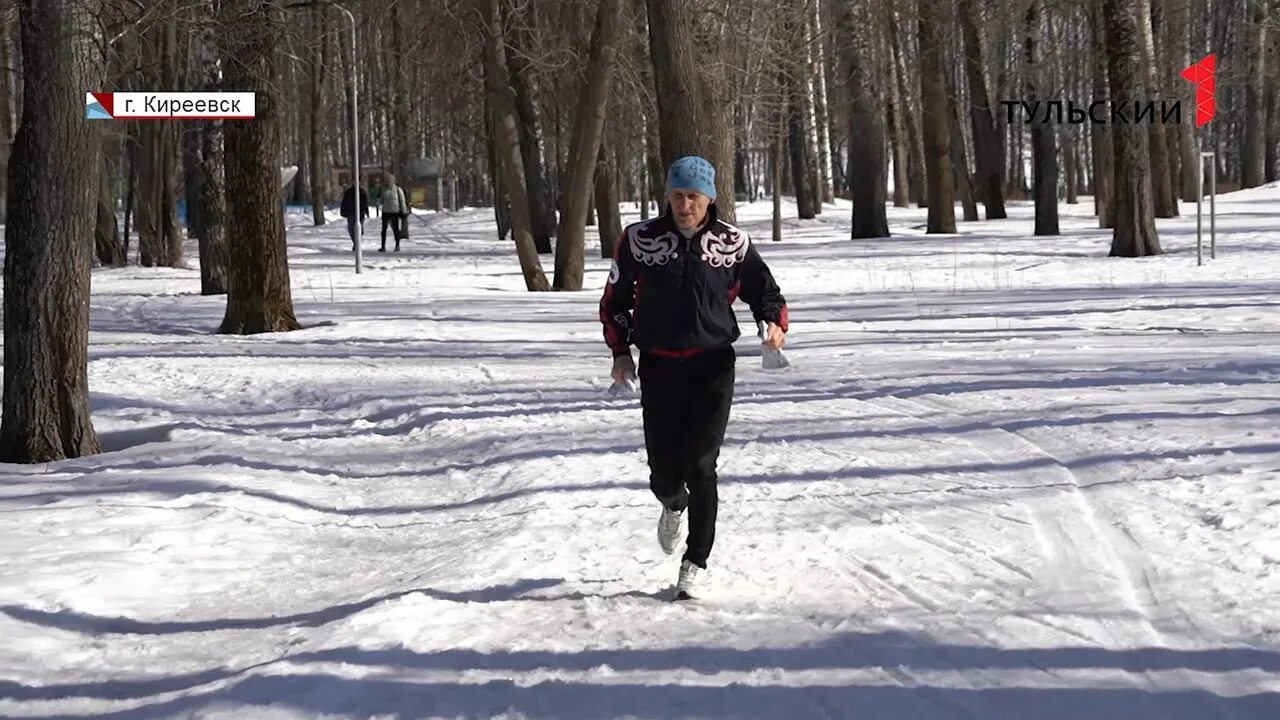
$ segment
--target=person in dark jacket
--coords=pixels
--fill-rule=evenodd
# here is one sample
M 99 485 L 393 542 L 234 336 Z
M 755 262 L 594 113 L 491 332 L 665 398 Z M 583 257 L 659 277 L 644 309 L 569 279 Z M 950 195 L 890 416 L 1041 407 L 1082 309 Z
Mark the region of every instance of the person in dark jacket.
M 755 321 L 767 323 L 766 344 L 780 349 L 788 329 L 788 307 L 771 273 L 747 233 L 717 218 L 714 169 L 703 157 L 687 156 L 671 164 L 666 181 L 667 210 L 657 218 L 628 226 L 618 242 L 600 307 L 605 339 L 614 356 L 612 376 L 617 383 L 636 376 L 630 345 L 638 347 L 641 402 L 651 490 L 662 506 L 658 527 L 659 546 L 669 555 L 675 552 L 687 512 L 689 529 L 675 594 L 678 599 L 697 598 L 706 592 L 708 558 L 713 545 L 718 502 L 716 466 L 727 424 L 734 388 L 736 355 L 732 343 L 741 336 L 732 304 L 739 296 L 749 304 Z
M 353 244 L 353 252 L 356 248 L 358 223 L 361 231 L 363 230 L 363 221 L 369 217 L 369 201 L 368 194 L 364 188 L 360 186 L 360 210 L 358 220 L 355 205 L 355 194 L 356 186 L 352 185 L 345 190 L 341 202 L 341 216 L 347 219 L 348 232 Z

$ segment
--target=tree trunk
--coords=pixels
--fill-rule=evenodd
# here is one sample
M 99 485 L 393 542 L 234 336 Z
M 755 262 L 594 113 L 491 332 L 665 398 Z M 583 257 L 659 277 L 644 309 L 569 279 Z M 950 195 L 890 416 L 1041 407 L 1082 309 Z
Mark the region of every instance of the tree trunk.
M 1265 58 L 1267 48 L 1266 44 L 1267 0 L 1244 0 L 1247 5 L 1247 21 L 1244 28 L 1245 54 L 1248 65 L 1247 75 L 1245 79 L 1244 124 L 1244 136 L 1241 148 L 1242 188 L 1256 187 L 1264 183 L 1265 142 L 1266 128 L 1265 91 L 1267 78 Z
M 182 170 L 183 196 L 186 206 L 186 225 L 188 236 L 199 238 L 204 234 L 202 209 L 204 185 L 200 166 L 202 159 L 202 131 L 205 121 L 186 120 L 181 122 L 180 150 L 182 154 Z M 193 91 L 212 91 L 218 89 L 205 83 L 210 79 L 208 71 L 209 60 L 208 55 L 210 49 L 206 43 L 212 42 L 212 32 L 185 31 L 183 35 L 183 53 L 184 57 L 183 86 Z M 212 76 L 212 80 L 215 84 L 218 77 Z
M 200 211 L 202 231 L 198 238 L 199 244 L 202 295 L 214 295 L 227 293 L 228 281 L 229 249 L 226 234 L 226 206 L 223 121 L 205 122 L 200 130 L 201 142 L 200 174 L 202 187 Z
M 620 203 L 626 202 L 625 198 L 633 197 L 635 193 L 635 176 L 630 170 L 634 168 L 630 161 L 633 156 L 631 149 L 627 147 L 628 143 L 621 139 L 615 138 L 615 142 L 604 145 L 605 151 L 613 153 L 610 161 L 614 170 L 616 199 Z
M 309 167 L 311 175 L 310 184 L 313 224 L 318 227 L 326 224 L 325 203 L 328 185 L 328 177 L 325 152 L 326 125 L 325 94 L 325 76 L 328 66 L 327 14 L 330 8 L 315 5 L 311 10 L 313 31 L 310 51 L 309 94 Z
M 3 416 L 0 425 L 0 462 L 39 463 L 94 454 L 101 450 L 90 417 L 87 364 L 92 247 L 87 240 L 95 230 L 95 200 L 100 192 L 100 123 L 85 122 L 83 100 L 86 89 L 99 87 L 104 78 L 96 19 L 101 4 L 93 0 L 20 0 L 19 31 L 23 68 L 22 111 L 7 172 L 12 211 L 5 226 Z
M 490 99 L 493 114 L 496 160 L 510 203 L 512 224 L 511 228 L 527 289 L 531 291 L 544 291 L 552 289 L 543 271 L 533 235 L 528 195 L 521 155 L 514 94 L 509 82 L 499 0 L 480 0 L 480 7 L 484 14 L 484 45 L 486 72 L 486 92 Z
M 889 10 L 891 52 L 893 59 L 893 70 L 898 86 L 898 94 L 901 100 L 902 117 L 907 130 L 906 135 L 908 146 L 907 168 L 908 176 L 908 199 L 922 207 L 927 206 L 925 169 L 927 164 L 920 125 L 911 107 L 911 98 L 918 94 L 911 92 L 907 77 L 905 60 L 902 48 L 902 37 L 898 27 L 896 11 Z
M 1114 180 L 1115 176 L 1114 155 L 1111 126 L 1103 123 L 1090 123 L 1093 154 L 1093 191 L 1096 213 L 1100 228 L 1115 228 Z M 1093 95 L 1097 103 L 1111 98 L 1108 80 L 1108 55 L 1106 41 L 1106 25 L 1103 13 L 1103 0 L 1093 0 L 1090 12 L 1091 27 L 1093 40 Z
M 401 184 L 410 179 L 410 164 L 415 154 L 416 143 L 411 122 L 411 101 L 409 96 L 411 84 L 407 71 L 407 51 L 404 38 L 405 28 L 405 9 L 402 4 L 393 9 L 387 21 L 391 31 L 391 61 L 386 69 L 391 73 L 390 81 L 394 116 L 393 139 L 391 144 L 393 173 Z
M 124 213 L 123 233 L 122 240 L 127 263 L 131 238 L 131 225 L 136 204 L 136 185 L 137 149 L 131 134 L 126 139 L 124 143 L 125 150 L 124 154 L 128 169 L 126 181 L 126 193 Z
M 850 175 L 853 197 L 852 224 L 852 239 L 889 237 L 885 203 L 887 199 L 883 101 L 875 69 L 878 65 L 875 26 L 869 0 L 854 0 L 845 4 L 841 19 L 840 32 L 846 67 L 848 96 L 850 100 L 850 153 L 856 174 Z
M 949 114 L 948 125 L 950 134 L 951 158 L 953 169 L 953 179 L 963 210 L 965 220 L 970 222 L 979 220 L 975 197 L 963 135 L 963 126 L 961 118 L 958 114 L 958 106 L 952 102 L 951 98 L 960 98 L 952 73 L 948 70 L 944 71 L 948 101 L 947 106 Z
M 256 92 L 256 117 L 252 122 L 232 121 L 225 122 L 225 172 L 230 260 L 226 312 L 219 332 L 227 334 L 249 334 L 295 330 L 299 328 L 292 305 L 285 231 L 283 224 L 279 161 L 282 141 L 281 92 L 274 80 L 279 63 L 278 40 L 286 31 L 280 0 L 224 0 L 221 7 L 225 29 L 219 36 L 225 86 Z
M 1140 125 L 1132 123 L 1117 123 L 1111 126 L 1115 168 L 1115 222 L 1111 251 L 1112 256 L 1136 257 L 1162 254 L 1154 220 L 1153 194 L 1147 131 Z M 1140 38 L 1138 0 L 1103 0 L 1110 88 L 1110 97 L 1116 102 L 1144 97 L 1146 93 L 1143 51 Z
M 1005 191 L 1006 199 L 1017 200 L 1025 199 L 1022 171 L 1024 161 L 1022 153 L 1022 146 L 1023 128 L 1015 123 L 1006 123 L 1007 136 L 1006 141 L 1010 151 L 1007 158 L 1009 165 L 1007 170 Z
M 493 96 L 486 92 L 485 102 L 487 166 L 489 176 L 492 182 L 493 194 L 492 201 L 499 240 L 505 240 L 512 227 L 511 206 L 509 193 L 505 185 L 504 175 L 500 166 L 497 134 L 496 113 Z M 488 71 L 486 63 L 486 79 Z
M 137 218 L 141 264 L 145 266 L 182 267 L 182 232 L 178 221 L 176 204 L 178 181 L 176 170 L 178 147 L 177 122 L 138 121 L 134 123 L 140 148 L 139 192 Z M 140 45 L 147 68 L 145 78 L 148 90 L 169 90 L 175 88 L 175 20 L 169 8 L 162 8 L 153 17 L 143 32 Z M 171 5 L 174 0 L 160 0 Z
M 1151 21 L 1150 33 L 1154 52 L 1154 63 L 1151 68 L 1152 80 L 1150 91 L 1152 100 L 1167 100 L 1177 97 L 1177 92 L 1173 83 L 1187 85 L 1177 74 L 1185 65 L 1174 67 L 1171 61 L 1171 49 L 1168 37 L 1169 9 L 1163 0 L 1157 0 L 1150 3 Z M 1181 155 L 1179 151 L 1177 124 L 1160 122 L 1154 125 L 1159 131 L 1161 145 L 1165 152 L 1168 173 L 1165 177 L 1165 191 L 1171 204 L 1173 216 L 1180 214 L 1178 204 L 1181 182 Z M 1186 35 L 1187 28 L 1183 25 L 1182 32 Z
M 735 136 L 734 167 L 734 179 L 735 193 L 742 193 L 748 202 L 754 202 L 754 191 L 748 178 L 747 169 L 747 155 L 742 145 L 742 134 L 738 132 Z
M 183 156 L 183 194 L 186 204 L 186 221 L 187 231 L 190 236 L 197 238 L 204 236 L 203 198 L 204 181 L 200 166 L 202 159 L 202 135 L 201 130 L 206 121 L 183 121 L 181 148 Z
M 793 81 L 793 85 L 789 88 L 788 137 L 791 164 L 792 180 L 795 190 L 798 218 L 803 219 L 813 219 L 816 215 L 816 193 L 810 155 L 810 145 L 805 129 L 804 115 L 806 110 L 800 98 L 805 91 L 803 83 Z
M 641 221 L 649 220 L 651 216 L 650 208 L 651 202 L 651 186 L 652 180 L 648 168 L 647 158 L 642 154 L 641 158 L 637 162 L 638 170 L 640 178 L 636 193 L 640 216 Z
M 1055 125 L 1051 123 L 1052 113 L 1046 112 L 1045 122 L 1033 121 L 1031 128 L 1033 175 L 1033 195 L 1035 202 L 1034 235 L 1059 235 L 1058 200 L 1058 185 L 1059 177 L 1055 133 Z M 1038 41 L 1041 34 L 1042 13 L 1041 0 L 1032 0 L 1024 16 L 1026 71 L 1026 98 L 1033 106 L 1041 104 L 1040 89 L 1044 84 L 1046 74 L 1042 67 Z
M 1074 137 L 1074 128 L 1069 127 L 1064 130 L 1062 156 L 1064 165 L 1063 170 L 1066 182 L 1066 203 L 1070 205 L 1078 204 L 1078 194 L 1079 190 L 1077 170 L 1078 161 Z
M 198 219 L 193 232 L 198 241 L 198 248 L 202 295 L 226 294 L 229 257 L 226 233 L 227 218 L 223 128 L 225 123 L 219 120 L 193 123 L 188 132 L 196 140 L 186 156 L 187 163 L 188 187 L 197 186 L 199 190 L 188 194 L 188 212 Z M 222 73 L 215 32 L 210 28 L 205 28 L 193 37 L 196 84 L 207 91 L 218 87 Z M 312 192 L 314 197 L 317 187 L 323 188 L 324 183 L 315 179 L 316 165 L 322 165 L 322 156 L 317 150 L 316 127 L 323 122 L 313 116 L 311 126 L 311 170 L 313 175 Z M 321 195 L 320 221 L 323 222 L 323 199 Z M 313 76 L 311 86 L 314 90 L 316 80 Z M 316 95 L 312 94 L 313 110 Z
M 591 197 L 592 180 L 596 172 L 607 111 L 610 79 L 617 51 L 617 27 L 620 23 L 621 0 L 603 0 L 598 6 L 588 66 L 588 73 L 581 88 L 570 140 L 567 173 L 562 196 L 562 209 L 557 236 L 554 285 L 557 289 L 582 290 L 585 249 L 585 229 Z M 605 237 L 605 228 L 600 227 L 601 239 Z
M 711 0 L 648 0 L 650 50 L 657 96 L 663 100 L 658 103 L 661 163 L 665 167 L 684 155 L 703 156 L 716 170 L 717 211 L 720 218 L 730 223 L 735 221 L 732 167 L 733 139 L 731 86 L 721 67 L 721 50 L 718 44 L 699 41 L 700 37 L 721 37 L 729 29 L 717 26 L 723 15 Z
M 784 139 L 780 127 L 772 140 L 771 157 L 772 197 L 772 242 L 778 242 L 782 241 L 782 220 L 783 168 L 784 160 L 783 149 Z
M 605 259 L 613 258 L 614 243 L 622 234 L 621 217 L 618 204 L 618 198 L 614 168 L 609 161 L 604 146 L 600 144 L 595 177 L 595 202 L 598 220 L 597 225 L 601 247 L 601 257 Z
M 309 203 L 311 198 L 310 183 L 311 174 L 309 159 L 309 120 L 308 113 L 302 103 L 303 73 L 298 63 L 291 62 L 284 64 L 288 69 L 287 87 L 291 88 L 298 101 L 290 103 L 290 110 L 294 120 L 290 126 L 293 132 L 288 145 L 285 164 L 290 164 L 291 160 L 296 159 L 298 169 L 293 179 L 285 186 L 287 203 L 301 206 Z
M 1269 183 L 1276 182 L 1280 175 L 1280 168 L 1277 167 L 1280 162 L 1280 122 L 1280 95 L 1274 83 L 1266 89 L 1267 125 L 1264 167 L 1264 182 Z
M 533 235 L 538 253 L 552 253 L 551 237 L 556 225 L 555 210 L 551 193 L 544 180 L 541 145 L 541 130 L 535 105 L 531 74 L 532 70 L 519 48 L 529 48 L 530 44 L 523 31 L 514 31 L 514 37 L 518 44 L 507 53 L 509 76 L 515 98 L 523 167 L 528 194 Z
M 665 189 L 665 174 L 660 155 L 660 147 L 659 120 L 652 102 L 640 102 L 640 118 L 642 125 L 644 148 L 644 161 L 648 182 L 648 199 L 654 203 L 659 213 L 663 212 Z M 649 31 L 648 27 L 647 0 L 630 0 L 636 7 L 627 9 L 633 16 L 634 31 L 641 39 L 643 45 L 637 55 L 636 70 L 639 83 L 650 96 L 656 97 L 656 89 L 653 76 L 653 64 L 647 55 Z
M 981 17 L 981 7 L 977 0 L 960 0 L 960 21 L 965 47 L 965 64 L 970 96 L 970 116 L 974 137 L 977 194 L 984 204 L 986 220 L 1007 218 L 1004 200 L 1002 143 L 993 116 L 991 100 L 986 79 L 987 63 L 979 27 L 986 27 Z
M 8 7 L 0 12 L 0 224 L 6 223 L 7 189 L 7 167 L 14 135 L 14 101 L 17 90 L 14 81 L 14 59 L 11 55 L 10 48 L 13 22 Z
M 1164 218 L 1178 216 L 1178 209 L 1173 193 L 1172 175 L 1165 135 L 1159 122 L 1145 123 L 1151 157 L 1150 165 L 1153 199 L 1156 216 Z M 1144 95 L 1119 99 L 1145 103 L 1156 98 L 1160 92 L 1151 23 L 1151 0 L 1137 0 L 1136 6 L 1139 49 L 1143 67 L 1138 68 L 1142 75 Z
M 111 143 L 104 142 L 101 157 L 101 167 L 97 198 L 97 210 L 95 232 L 95 244 L 97 260 L 104 266 L 113 267 L 123 267 L 126 263 L 125 251 L 121 241 L 115 211 L 115 204 L 110 182 L 111 166 L 110 158 Z
M 921 55 L 923 129 L 928 195 L 928 233 L 956 233 L 956 227 L 954 207 L 955 197 L 949 130 L 950 116 L 944 78 L 944 68 L 943 7 L 942 0 L 921 0 L 918 26 Z
M 1194 202 L 1196 198 L 1197 165 L 1200 161 L 1196 146 L 1194 119 L 1195 103 L 1195 88 L 1178 77 L 1174 97 L 1178 99 L 1189 116 L 1172 128 L 1177 135 L 1177 145 L 1180 162 L 1179 194 L 1184 202 Z M 1190 5 L 1186 2 L 1174 2 L 1169 9 L 1169 22 L 1171 39 L 1170 54 L 1174 70 L 1180 71 L 1191 64 L 1190 35 Z
M 893 155 L 893 168 L 894 182 L 893 201 L 895 207 L 909 208 L 909 191 L 910 179 L 908 169 L 908 143 L 905 125 L 905 116 L 908 112 L 900 91 L 900 83 L 896 81 L 896 71 L 891 67 L 889 73 L 895 77 L 890 83 L 892 101 L 888 111 L 890 120 L 888 126 Z
M 179 232 L 174 200 L 176 179 L 165 173 L 173 165 L 164 156 L 174 151 L 169 142 L 174 135 L 169 130 L 168 123 L 149 121 L 137 121 L 135 139 L 138 144 L 138 192 L 135 221 L 139 237 L 140 263 L 145 266 L 174 266 L 173 259 L 169 257 L 170 238 Z
M 821 3 L 815 1 L 810 4 L 813 41 L 812 76 L 816 91 L 814 98 L 818 148 L 818 162 L 821 196 L 822 202 L 831 203 L 835 200 L 830 131 L 830 114 L 828 101 L 824 37 L 821 20 Z
M 817 127 L 815 78 L 812 70 L 815 60 L 813 50 L 813 38 L 810 13 L 806 9 L 804 15 L 797 24 L 804 29 L 801 34 L 803 41 L 797 69 L 797 81 L 795 88 L 798 94 L 804 137 L 806 144 L 804 156 L 805 162 L 805 171 L 808 175 L 806 184 L 812 188 L 813 194 L 809 201 L 809 206 L 814 215 L 821 214 L 823 191 L 823 172 L 821 168 L 819 135 Z

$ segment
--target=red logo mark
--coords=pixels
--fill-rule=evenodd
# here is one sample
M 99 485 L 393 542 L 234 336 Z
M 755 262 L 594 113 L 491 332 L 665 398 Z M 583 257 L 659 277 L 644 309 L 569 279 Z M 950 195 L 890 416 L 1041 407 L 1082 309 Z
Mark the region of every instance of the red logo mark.
M 1194 84 L 1196 109 L 1195 125 L 1198 129 L 1214 118 L 1216 110 L 1214 73 L 1216 65 L 1216 54 L 1211 54 L 1181 71 L 1181 77 Z

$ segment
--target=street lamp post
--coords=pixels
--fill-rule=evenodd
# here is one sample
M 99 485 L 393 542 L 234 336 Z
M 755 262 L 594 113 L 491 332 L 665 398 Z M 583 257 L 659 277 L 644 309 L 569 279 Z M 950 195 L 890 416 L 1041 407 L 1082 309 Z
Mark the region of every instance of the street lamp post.
M 297 2 L 284 6 L 289 8 L 323 6 L 335 7 L 344 13 L 349 20 L 351 40 L 351 75 L 350 79 L 352 106 L 351 123 L 351 180 L 354 192 L 355 234 L 355 272 L 359 275 L 362 271 L 362 253 L 363 219 L 361 211 L 359 148 L 358 119 L 358 86 L 356 77 L 357 39 L 356 22 L 353 14 L 342 5 L 331 0 L 307 0 L 303 2 Z
M 355 188 L 355 212 L 357 220 L 355 238 L 355 272 L 360 275 L 362 268 L 362 254 L 363 220 L 361 204 L 361 194 L 358 122 L 358 84 L 356 80 L 357 38 L 355 18 L 352 13 L 342 5 L 334 3 L 333 6 L 338 8 L 348 17 L 351 34 L 351 60 L 352 76 L 350 80 L 352 100 L 351 135 L 352 155 L 352 181 Z

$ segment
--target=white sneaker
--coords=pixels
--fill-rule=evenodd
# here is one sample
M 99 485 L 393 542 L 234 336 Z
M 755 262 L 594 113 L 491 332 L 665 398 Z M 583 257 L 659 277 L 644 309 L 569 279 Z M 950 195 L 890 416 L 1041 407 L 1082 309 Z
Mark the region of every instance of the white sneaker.
M 683 529 L 684 511 L 672 511 L 664 506 L 658 524 L 658 540 L 663 552 L 669 555 L 674 553 Z
M 709 576 L 707 570 L 685 559 L 682 563 L 675 593 L 675 600 L 695 599 L 705 597 L 709 584 Z

